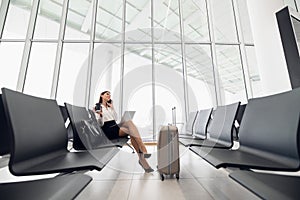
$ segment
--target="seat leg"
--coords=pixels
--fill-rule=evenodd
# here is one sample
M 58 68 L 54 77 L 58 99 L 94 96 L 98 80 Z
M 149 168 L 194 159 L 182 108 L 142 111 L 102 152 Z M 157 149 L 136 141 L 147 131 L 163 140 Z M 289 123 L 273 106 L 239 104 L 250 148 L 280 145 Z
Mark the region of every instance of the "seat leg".
M 127 141 L 126 145 L 132 149 L 132 153 L 135 153 L 134 149 Z

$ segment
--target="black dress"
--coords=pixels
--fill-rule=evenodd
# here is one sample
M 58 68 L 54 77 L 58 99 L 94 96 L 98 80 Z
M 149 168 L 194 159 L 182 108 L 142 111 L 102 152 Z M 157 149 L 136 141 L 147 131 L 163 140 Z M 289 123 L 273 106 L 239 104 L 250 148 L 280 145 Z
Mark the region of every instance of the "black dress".
M 102 127 L 102 129 L 105 134 L 110 140 L 119 138 L 119 132 L 120 128 L 118 124 L 117 124 L 115 120 L 110 120 L 112 121 L 106 121 Z

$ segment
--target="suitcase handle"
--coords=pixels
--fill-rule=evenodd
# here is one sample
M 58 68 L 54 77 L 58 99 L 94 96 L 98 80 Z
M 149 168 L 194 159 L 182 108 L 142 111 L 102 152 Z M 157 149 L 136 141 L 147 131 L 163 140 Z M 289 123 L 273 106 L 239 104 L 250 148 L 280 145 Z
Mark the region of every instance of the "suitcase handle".
M 176 108 L 175 105 L 172 109 L 172 125 L 176 126 Z

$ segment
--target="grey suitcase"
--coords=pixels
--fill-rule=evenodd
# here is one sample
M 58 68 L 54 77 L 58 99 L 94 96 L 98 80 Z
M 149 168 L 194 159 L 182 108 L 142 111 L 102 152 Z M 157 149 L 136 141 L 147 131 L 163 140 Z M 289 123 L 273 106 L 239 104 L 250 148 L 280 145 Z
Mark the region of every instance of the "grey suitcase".
M 158 171 L 160 174 L 162 182 L 164 179 L 164 175 L 172 175 L 170 176 L 176 175 L 176 178 L 179 179 L 180 166 L 179 153 L 178 131 L 178 128 L 175 126 L 168 125 L 170 126 L 163 126 L 160 131 L 158 141 L 157 148 L 158 156 L 157 154 L 158 162 Z

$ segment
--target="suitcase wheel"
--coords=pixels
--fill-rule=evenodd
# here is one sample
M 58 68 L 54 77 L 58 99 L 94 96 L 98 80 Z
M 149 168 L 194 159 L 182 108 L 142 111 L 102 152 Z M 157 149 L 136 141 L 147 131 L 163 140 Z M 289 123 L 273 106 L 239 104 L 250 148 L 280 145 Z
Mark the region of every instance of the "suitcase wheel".
M 162 174 L 159 176 L 161 177 L 161 181 L 164 181 L 164 175 Z
M 179 180 L 179 174 L 176 174 L 176 179 Z

